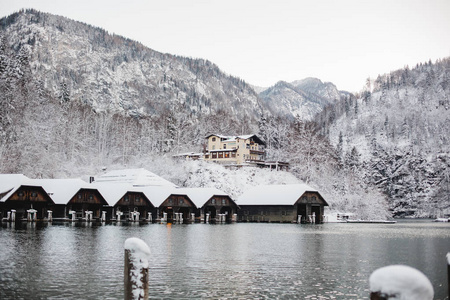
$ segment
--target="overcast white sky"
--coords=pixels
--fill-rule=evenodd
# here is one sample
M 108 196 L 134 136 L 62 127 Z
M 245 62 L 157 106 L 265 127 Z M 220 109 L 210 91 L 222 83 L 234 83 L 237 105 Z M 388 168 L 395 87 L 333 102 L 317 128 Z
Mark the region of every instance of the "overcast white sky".
M 312 77 L 335 83 L 339 89 L 354 92 L 361 90 L 367 77 L 372 77 L 416 63 L 450 56 L 450 0 L 271 0 L 106 0 L 0 0 L 0 17 L 6 16 L 23 8 L 33 8 L 87 23 L 140 42 L 157 51 L 190 57 L 207 59 L 218 65 L 224 72 L 241 78 L 254 85 L 268 87 L 280 80 L 291 81 Z

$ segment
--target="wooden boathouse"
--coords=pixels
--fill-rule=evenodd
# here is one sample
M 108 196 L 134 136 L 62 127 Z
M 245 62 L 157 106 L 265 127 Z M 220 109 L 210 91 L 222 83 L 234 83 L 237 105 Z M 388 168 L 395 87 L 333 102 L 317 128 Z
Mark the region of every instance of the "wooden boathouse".
M 231 198 L 228 194 L 215 188 L 183 188 L 178 191 L 184 193 L 196 204 L 197 211 L 195 216 L 197 220 L 203 223 L 212 222 L 231 222 L 236 221 L 238 206 Z
M 8 219 L 11 221 L 19 221 L 23 220 L 34 221 L 42 219 L 46 217 L 49 209 L 54 205 L 54 202 L 42 186 L 37 185 L 24 175 L 18 174 L 0 174 L 0 217 Z
M 238 198 L 237 203 L 241 209 L 238 212 L 238 221 L 243 222 L 269 222 L 292 223 L 323 223 L 324 207 L 329 205 L 318 191 L 305 184 L 291 184 L 289 185 L 272 185 L 258 186 L 250 189 Z

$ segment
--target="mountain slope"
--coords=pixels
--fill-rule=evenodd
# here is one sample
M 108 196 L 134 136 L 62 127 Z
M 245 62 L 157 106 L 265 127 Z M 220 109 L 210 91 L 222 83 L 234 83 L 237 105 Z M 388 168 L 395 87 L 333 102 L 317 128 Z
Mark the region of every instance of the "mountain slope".
M 65 101 L 78 101 L 91 105 L 96 111 L 125 112 L 131 115 L 158 115 L 164 110 L 171 110 L 178 106 L 190 114 L 215 114 L 225 109 L 238 118 L 255 117 L 260 114 L 260 107 L 256 93 L 242 80 L 224 74 L 211 62 L 200 59 L 193 59 L 160 53 L 145 47 L 141 44 L 118 36 L 109 34 L 104 30 L 62 17 L 31 10 L 26 10 L 1 19 L 1 34 L 6 40 L 9 47 L 17 51 L 23 48 L 27 50 L 33 75 L 42 82 L 42 86 L 55 96 Z
M 372 90 L 368 87 L 358 100 L 347 99 L 335 108 L 335 115 L 342 115 L 330 126 L 330 139 L 337 148 L 344 164 L 352 164 L 363 170 L 365 180 L 373 185 L 377 186 L 387 195 L 390 207 L 395 215 L 440 216 L 450 212 L 449 184 L 450 166 L 450 57 L 434 63 L 419 64 L 413 69 L 405 68 L 378 77 L 373 83 Z
M 335 85 L 329 82 L 325 83 L 316 78 L 308 78 L 301 80 L 290 83 L 281 81 L 259 93 L 264 106 L 267 106 L 270 111 L 276 114 L 293 118 L 299 117 L 303 120 L 309 121 L 314 119 L 315 115 L 321 112 L 324 107 L 341 99 L 345 92 L 338 91 Z

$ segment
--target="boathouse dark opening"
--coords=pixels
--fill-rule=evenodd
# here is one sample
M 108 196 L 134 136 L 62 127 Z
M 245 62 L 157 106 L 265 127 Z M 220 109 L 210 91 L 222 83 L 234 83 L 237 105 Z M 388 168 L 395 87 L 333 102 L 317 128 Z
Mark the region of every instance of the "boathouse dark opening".
M 301 223 L 306 223 L 308 219 L 307 216 L 307 209 L 306 204 L 298 204 L 297 207 L 297 216 L 301 215 Z
M 214 222 L 216 219 L 217 212 L 216 211 L 216 207 L 214 206 L 206 206 L 204 210 L 205 216 L 205 222 L 207 221 L 206 219 L 206 215 L 209 214 L 209 222 Z
M 161 212 L 161 218 L 162 218 L 164 213 L 168 214 L 167 215 L 167 223 L 173 223 L 174 221 L 174 212 L 173 207 L 164 207 Z
M 311 208 L 311 214 L 316 216 L 314 222 L 317 223 L 322 223 L 322 218 L 321 207 L 318 205 L 313 205 Z
M 191 218 L 190 214 L 191 212 L 190 208 L 188 207 L 180 207 L 178 211 L 178 213 L 182 213 L 183 219 L 183 223 L 188 223 Z
M 220 213 L 221 214 L 225 214 L 225 220 L 226 222 L 230 222 L 232 221 L 232 217 L 233 213 L 232 212 L 232 208 L 228 206 L 225 206 L 221 208 Z

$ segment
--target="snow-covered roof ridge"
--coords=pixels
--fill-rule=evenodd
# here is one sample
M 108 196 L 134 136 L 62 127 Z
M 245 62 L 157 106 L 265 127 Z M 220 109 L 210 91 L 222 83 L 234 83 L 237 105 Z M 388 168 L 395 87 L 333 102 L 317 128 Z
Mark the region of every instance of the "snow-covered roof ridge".
M 114 183 L 129 184 L 136 187 L 139 186 L 145 187 L 146 186 L 171 186 L 175 187 L 176 185 L 169 181 L 143 168 L 139 168 L 137 169 L 128 169 L 114 170 L 98 176 L 94 179 L 96 183 Z
M 139 191 L 143 192 L 144 194 L 155 207 L 159 207 L 167 198 L 173 194 L 177 194 L 173 191 L 177 189 L 176 188 L 175 186 L 148 186 L 144 187 L 139 187 Z
M 23 185 L 29 184 L 31 185 L 30 181 L 31 179 L 22 174 L 0 174 L 0 194 L 4 194 L 4 195 L 0 200 L 0 201 L 4 201 L 10 197 L 19 187 Z
M 270 185 L 261 185 L 253 187 L 244 192 L 236 201 L 238 205 L 294 205 L 297 200 L 306 192 L 319 192 L 317 189 L 313 188 L 306 184 L 302 183 L 300 184 L 292 184 Z
M 173 190 L 174 194 L 176 194 L 187 195 L 195 205 L 199 208 L 203 207 L 206 202 L 210 199 L 215 196 L 229 196 L 228 194 L 216 188 L 178 188 Z
M 41 186 L 50 197 L 56 204 L 67 204 L 71 199 L 79 190 L 83 188 L 87 188 L 92 189 L 93 187 L 88 183 L 78 178 L 73 179 L 31 179 L 30 182 L 35 186 Z

